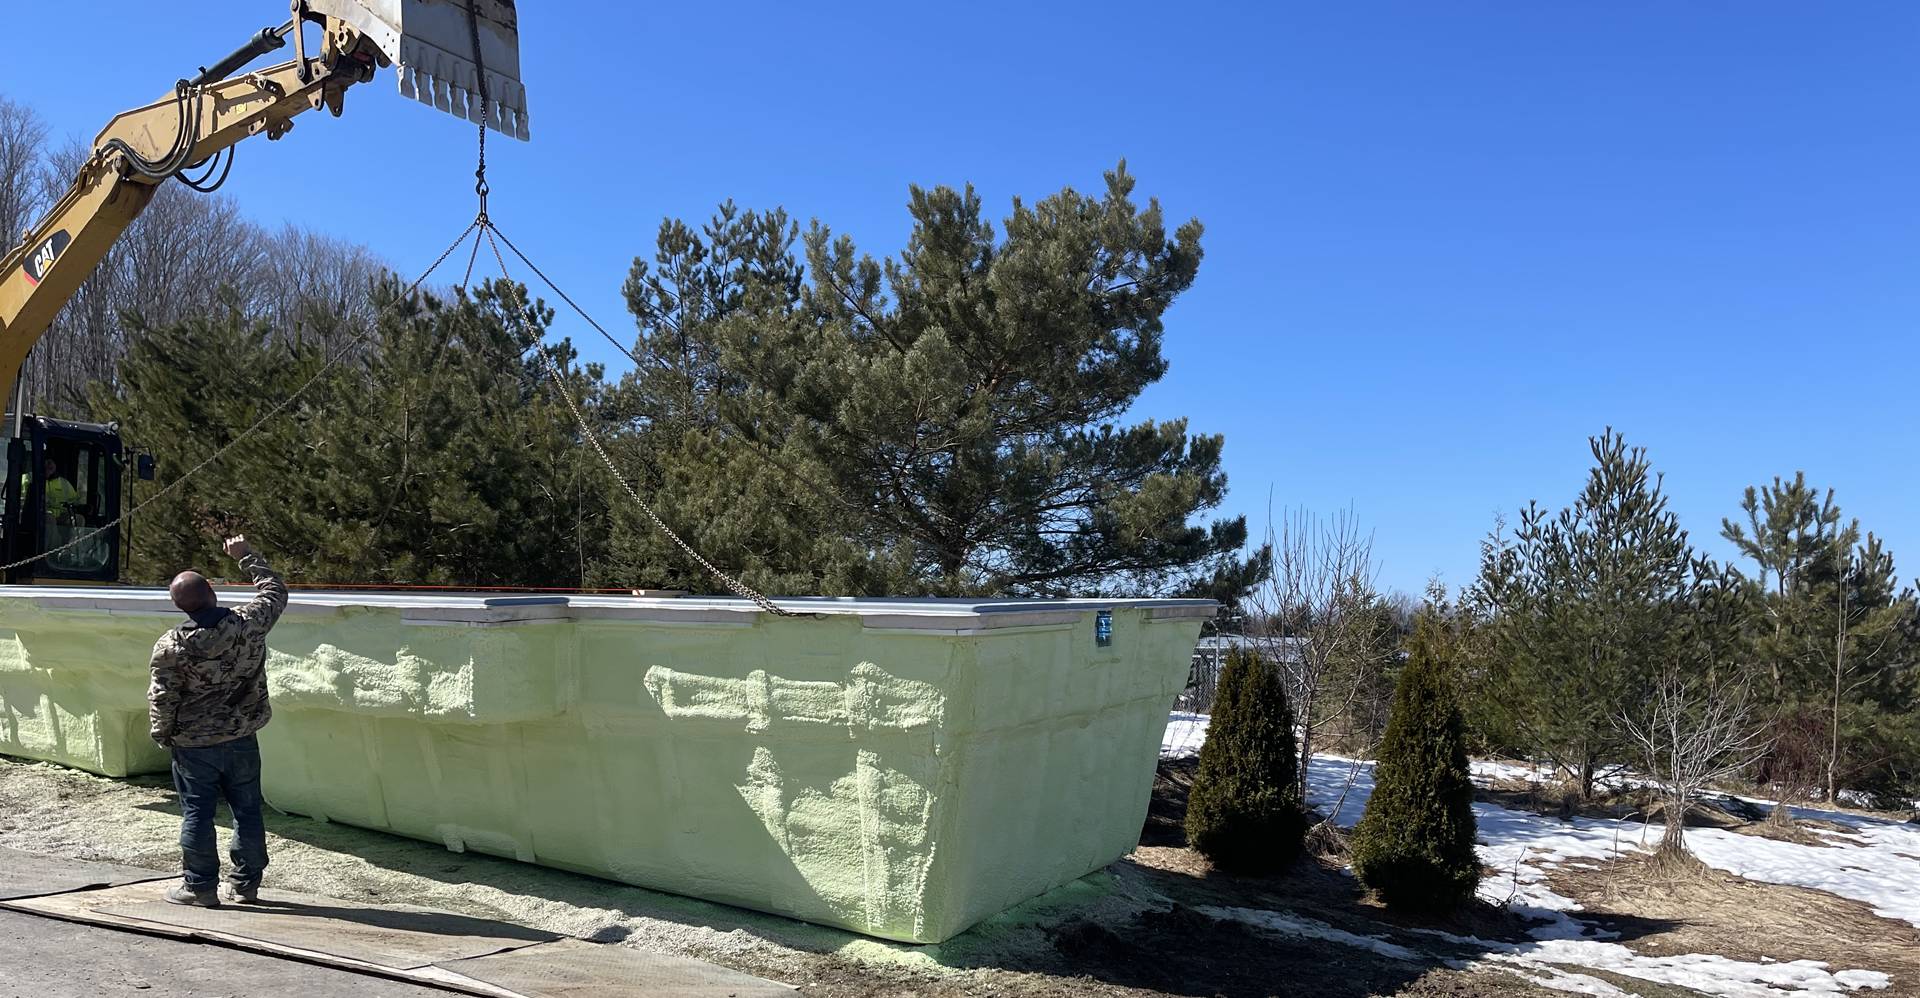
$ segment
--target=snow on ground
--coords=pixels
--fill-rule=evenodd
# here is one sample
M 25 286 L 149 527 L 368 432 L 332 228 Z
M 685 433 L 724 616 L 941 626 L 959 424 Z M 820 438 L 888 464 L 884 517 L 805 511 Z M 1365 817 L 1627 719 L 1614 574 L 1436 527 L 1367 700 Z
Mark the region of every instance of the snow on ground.
M 1851 825 L 1854 830 L 1846 833 L 1826 832 L 1820 835 L 1828 847 L 1801 845 L 1714 829 L 1690 829 L 1685 837 L 1688 848 L 1707 864 L 1750 880 L 1810 888 L 1865 902 L 1876 914 L 1920 927 L 1920 826 L 1841 813 L 1795 809 L 1814 816 Z
M 1430 933 L 1452 943 L 1484 952 L 1477 962 L 1501 966 L 1548 988 L 1612 998 L 1626 993 L 1605 981 L 1573 971 L 1582 967 L 1732 998 L 1767 998 L 1784 994 L 1839 994 L 1890 987 L 1887 975 L 1862 968 L 1834 971 L 1817 961 L 1750 963 L 1707 954 L 1654 957 L 1636 954 L 1575 914 L 1582 906 L 1546 886 L 1551 867 L 1573 860 L 1604 860 L 1649 846 L 1659 830 L 1642 824 L 1580 818 L 1564 821 L 1484 803 L 1475 803 L 1480 859 L 1497 872 L 1481 880 L 1479 896 L 1543 922 L 1529 942 L 1516 944 Z M 1689 830 L 1687 843 L 1706 863 L 1753 880 L 1813 888 L 1864 901 L 1885 917 L 1920 922 L 1920 826 L 1829 812 L 1808 813 L 1846 823 L 1853 831 L 1826 836 L 1835 848 L 1797 845 L 1715 829 Z M 1373 763 L 1321 754 L 1313 759 L 1308 770 L 1308 804 L 1348 828 L 1358 821 L 1373 787 Z M 1222 909 L 1207 912 L 1282 934 L 1327 940 L 1397 958 L 1405 947 L 1275 912 Z M 1163 758 L 1195 754 L 1206 734 L 1205 715 L 1173 714 L 1163 746 Z M 1510 763 L 1474 763 L 1478 779 L 1542 779 L 1541 768 Z
M 1424 958 L 1419 953 L 1378 936 L 1364 936 L 1345 931 L 1318 921 L 1271 910 L 1230 907 L 1202 906 L 1196 910 L 1214 919 L 1238 921 L 1284 935 L 1328 941 L 1350 947 L 1369 950 L 1386 958 L 1416 963 Z
M 1171 715 L 1163 739 L 1160 755 L 1162 759 L 1184 758 L 1196 755 L 1205 739 L 1209 719 L 1208 715 L 1175 711 Z

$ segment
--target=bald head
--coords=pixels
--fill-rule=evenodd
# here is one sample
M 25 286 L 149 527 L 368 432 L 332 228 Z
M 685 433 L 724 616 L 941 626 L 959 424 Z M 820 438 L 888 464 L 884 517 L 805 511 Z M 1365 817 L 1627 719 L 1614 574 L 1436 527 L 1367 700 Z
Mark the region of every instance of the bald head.
M 211 585 L 200 573 L 189 570 L 180 573 L 174 577 L 169 586 L 169 594 L 176 607 L 189 614 L 217 606 L 217 598 Z

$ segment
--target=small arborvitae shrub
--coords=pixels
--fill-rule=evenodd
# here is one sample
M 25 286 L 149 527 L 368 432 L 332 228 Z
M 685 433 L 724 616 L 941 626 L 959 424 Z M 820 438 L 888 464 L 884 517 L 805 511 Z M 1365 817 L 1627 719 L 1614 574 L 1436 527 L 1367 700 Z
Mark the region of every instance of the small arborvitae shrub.
M 1352 840 L 1352 865 L 1356 877 L 1390 907 L 1434 911 L 1453 908 L 1472 898 L 1481 872 L 1474 848 L 1476 829 L 1463 719 L 1449 664 L 1444 660 L 1435 620 L 1424 618 L 1418 624 L 1395 691 L 1390 717 L 1378 754 L 1373 792 Z
M 1271 873 L 1289 866 L 1301 852 L 1305 823 L 1299 786 L 1293 717 L 1278 669 L 1255 655 L 1235 651 L 1222 667 L 1213 711 L 1188 802 L 1185 824 L 1189 844 L 1223 871 L 1251 874 Z

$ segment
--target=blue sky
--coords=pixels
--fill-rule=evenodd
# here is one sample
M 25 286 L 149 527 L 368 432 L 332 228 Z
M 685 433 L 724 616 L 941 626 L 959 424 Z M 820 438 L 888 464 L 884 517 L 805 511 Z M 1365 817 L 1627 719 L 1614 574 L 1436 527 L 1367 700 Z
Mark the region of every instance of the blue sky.
M 1269 507 L 1348 508 L 1375 532 L 1383 585 L 1416 591 L 1430 574 L 1464 584 L 1495 513 L 1571 500 L 1588 463 L 1585 439 L 1610 424 L 1650 450 L 1686 526 L 1712 550 L 1745 485 L 1802 469 L 1890 544 L 1907 579 L 1920 573 L 1916 317 L 1920 319 L 1919 5 L 1770 3 L 974 4 L 632 4 L 525 1 L 519 6 L 534 143 L 490 142 L 495 216 L 522 247 L 618 333 L 632 328 L 617 288 L 665 215 L 703 218 L 722 198 L 822 219 L 878 256 L 903 246 L 907 184 L 974 183 L 994 209 L 1071 185 L 1090 191 L 1120 157 L 1173 217 L 1204 221 L 1206 257 L 1197 286 L 1169 314 L 1170 374 L 1135 407 L 1140 418 L 1190 417 L 1195 430 L 1226 433 L 1231 511 L 1263 530 Z M 372 245 L 407 273 L 424 266 L 471 214 L 472 131 L 395 94 L 389 74 L 350 94 L 344 120 L 308 115 L 282 143 L 243 145 L 229 192 L 262 222 L 291 220 Z M 156 16 L 150 3 L 98 0 L 88 4 L 13 4 L 4 16 L 0 92 L 37 107 L 61 135 L 92 135 L 114 111 L 152 97 L 282 14 L 271 0 L 196 2 L 194 18 Z M 587 329 L 564 327 L 593 359 L 613 355 Z

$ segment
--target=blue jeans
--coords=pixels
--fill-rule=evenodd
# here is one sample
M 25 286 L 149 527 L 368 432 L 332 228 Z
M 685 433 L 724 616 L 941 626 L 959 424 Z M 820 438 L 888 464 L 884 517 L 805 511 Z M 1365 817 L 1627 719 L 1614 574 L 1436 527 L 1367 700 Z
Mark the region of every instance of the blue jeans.
M 218 804 L 223 797 L 232 811 L 235 832 L 229 856 L 233 867 L 228 877 L 238 888 L 257 888 L 268 862 L 262 813 L 261 766 L 257 737 L 250 735 L 212 746 L 172 748 L 172 774 L 180 799 L 182 815 L 181 841 L 185 886 L 198 893 L 214 891 L 221 876 L 214 820 Z

